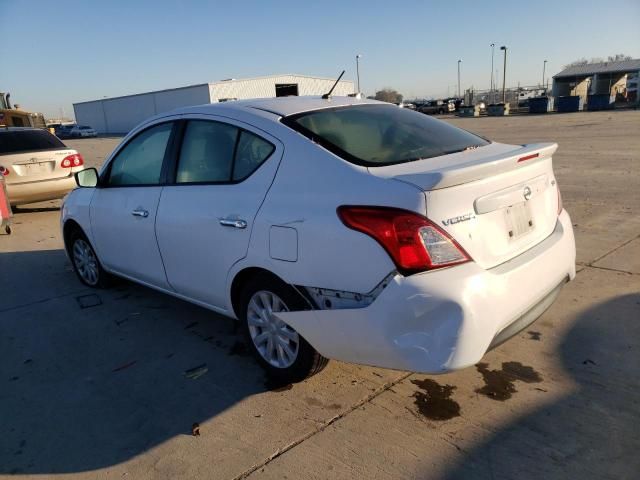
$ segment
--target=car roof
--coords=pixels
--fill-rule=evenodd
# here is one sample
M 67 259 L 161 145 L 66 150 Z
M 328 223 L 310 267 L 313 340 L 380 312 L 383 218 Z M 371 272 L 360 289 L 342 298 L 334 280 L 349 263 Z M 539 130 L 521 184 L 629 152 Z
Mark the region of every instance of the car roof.
M 373 104 L 392 105 L 387 103 L 368 99 L 361 99 L 354 97 L 332 97 L 328 99 L 324 99 L 320 96 L 291 96 L 285 97 L 243 100 L 215 103 L 183 108 L 170 112 L 171 114 L 190 113 L 208 113 L 212 114 L 218 111 L 240 110 L 245 111 L 252 109 L 260 110 L 272 113 L 279 116 L 286 116 L 313 110 L 356 105 L 369 104 Z

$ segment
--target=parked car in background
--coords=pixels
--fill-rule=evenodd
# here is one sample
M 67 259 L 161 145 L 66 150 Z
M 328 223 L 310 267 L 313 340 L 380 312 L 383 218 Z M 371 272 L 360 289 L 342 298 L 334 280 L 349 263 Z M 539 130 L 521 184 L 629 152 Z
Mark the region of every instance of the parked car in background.
M 90 126 L 82 125 L 81 126 L 77 125 L 68 132 L 69 138 L 97 137 L 97 131 Z
M 451 103 L 446 101 L 438 100 L 434 100 L 430 101 L 427 101 L 417 108 L 417 111 L 427 114 L 442 114 L 449 113 L 455 110 L 455 106 Z
M 239 320 L 249 348 L 269 374 L 285 381 L 297 381 L 322 369 L 328 358 L 401 370 L 442 373 L 476 364 L 486 352 L 533 323 L 554 301 L 564 283 L 575 277 L 575 246 L 571 220 L 563 206 L 551 163 L 557 144 L 506 145 L 489 141 L 434 118 L 386 103 L 345 97 L 285 97 L 186 107 L 154 117 L 135 128 L 106 160 L 101 170 L 87 169 L 76 174 L 79 187 L 64 200 L 61 221 L 66 251 L 80 280 L 90 287 L 104 287 L 113 273 Z
M 84 162 L 82 156 L 75 150 L 68 148 L 55 136 L 43 129 L 10 127 L 0 129 L 0 175 L 4 176 L 8 195 L 11 205 L 16 205 L 60 198 L 77 186 L 73 174 L 82 169 Z
M 74 124 L 63 124 L 56 127 L 55 128 L 55 134 L 58 138 L 63 139 L 70 138 L 70 131 L 76 127 L 78 125 Z

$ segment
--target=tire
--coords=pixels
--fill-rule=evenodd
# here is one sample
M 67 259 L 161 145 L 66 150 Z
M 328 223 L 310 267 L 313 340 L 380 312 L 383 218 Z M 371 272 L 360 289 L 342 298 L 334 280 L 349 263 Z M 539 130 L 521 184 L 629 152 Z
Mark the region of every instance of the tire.
M 73 268 L 80 281 L 87 286 L 100 289 L 110 287 L 112 280 L 112 276 L 104 270 L 91 244 L 86 236 L 79 230 L 75 230 L 69 237 L 69 242 L 67 247 Z
M 299 382 L 321 371 L 329 361 L 319 353 L 300 335 L 294 329 L 265 313 L 265 316 L 260 315 L 259 311 L 309 310 L 309 305 L 293 288 L 272 275 L 266 273 L 257 275 L 248 281 L 241 291 L 239 305 L 239 317 L 247 345 L 258 362 L 270 377 L 283 384 Z

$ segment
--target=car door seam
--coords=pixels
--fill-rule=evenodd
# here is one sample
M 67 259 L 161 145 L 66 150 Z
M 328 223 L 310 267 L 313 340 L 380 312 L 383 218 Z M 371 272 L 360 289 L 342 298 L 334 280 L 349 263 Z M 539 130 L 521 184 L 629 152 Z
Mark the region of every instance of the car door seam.
M 161 246 L 158 238 L 157 227 L 157 218 L 161 202 L 165 187 L 162 185 L 161 189 L 157 204 L 155 209 L 153 230 L 156 243 L 161 261 L 167 284 L 173 291 L 177 291 L 170 281 L 167 273 L 164 259 Z

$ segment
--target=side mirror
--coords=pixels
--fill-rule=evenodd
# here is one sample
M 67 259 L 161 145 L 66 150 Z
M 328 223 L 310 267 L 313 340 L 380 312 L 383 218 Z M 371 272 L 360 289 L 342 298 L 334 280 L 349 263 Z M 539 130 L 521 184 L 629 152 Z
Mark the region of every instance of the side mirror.
M 94 168 L 87 168 L 74 174 L 77 185 L 82 188 L 82 187 L 87 188 L 97 187 L 99 183 L 99 176 L 97 170 Z

